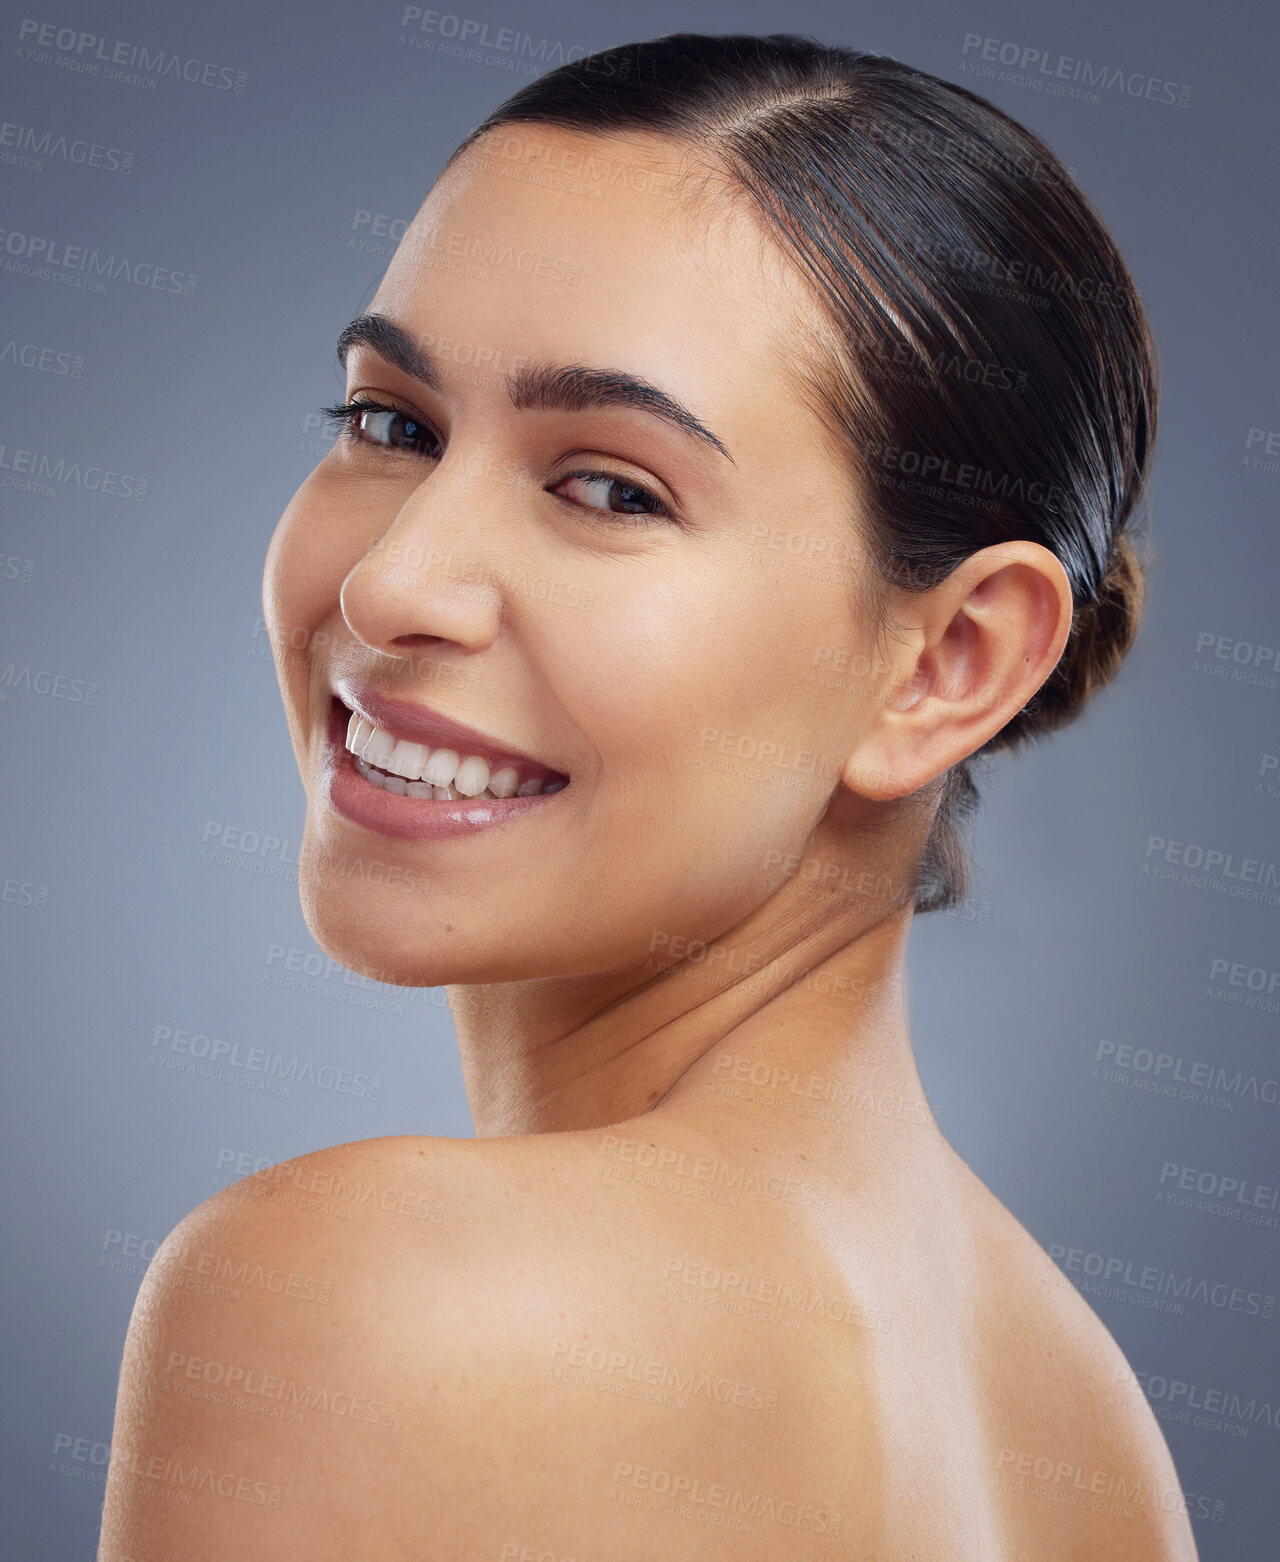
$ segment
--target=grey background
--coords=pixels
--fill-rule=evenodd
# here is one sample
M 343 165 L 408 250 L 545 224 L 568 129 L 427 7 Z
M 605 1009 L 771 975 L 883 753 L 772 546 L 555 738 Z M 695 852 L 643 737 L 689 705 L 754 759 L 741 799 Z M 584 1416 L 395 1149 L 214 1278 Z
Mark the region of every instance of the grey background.
M 350 246 L 357 211 L 409 217 L 457 139 L 527 76 L 403 42 L 399 3 L 33 5 L 33 19 L 225 68 L 235 90 L 161 76 L 152 90 L 25 55 L 19 8 L 0 21 L 3 122 L 134 153 L 128 175 L 45 155 L 34 167 L 2 160 L 0 711 L 5 789 L 0 857 L 0 948 L 4 964 L 8 1205 L 5 1427 L 9 1556 L 76 1559 L 93 1555 L 121 1344 L 149 1245 L 231 1175 L 227 1155 L 277 1160 L 334 1142 L 404 1132 L 471 1134 L 443 992 L 397 992 L 322 974 L 313 992 L 274 985 L 272 947 L 316 953 L 298 909 L 293 866 L 303 805 L 258 609 L 263 550 L 280 512 L 321 451 L 306 416 L 340 390 L 331 343 L 371 295 L 386 258 Z M 1212 961 L 1279 970 L 1280 754 L 1277 466 L 1250 430 L 1277 431 L 1274 206 L 1276 16 L 1261 6 L 838 2 L 506 4 L 449 13 L 585 51 L 669 31 L 793 30 L 886 52 L 984 93 L 1048 140 L 1099 206 L 1139 282 L 1162 353 L 1164 389 L 1151 515 L 1156 552 L 1148 616 L 1123 675 L 1077 726 L 995 774 L 976 833 L 977 899 L 960 914 L 919 918 L 912 936 L 911 1011 L 922 1072 L 946 1134 L 1039 1241 L 1272 1295 L 1280 1289 L 1280 1229 L 1156 1201 L 1165 1162 L 1272 1187 L 1280 1183 L 1275 1107 L 1238 1090 L 1231 1111 L 1110 1081 L 1094 1069 L 1099 1042 L 1139 1046 L 1275 1083 L 1277 1009 L 1234 1004 Z M 1235 1432 L 1164 1419 L 1206 1562 L 1261 1558 L 1279 1528 L 1280 1323 L 1188 1300 L 1180 1316 L 1135 1304 L 1130 1291 L 1091 1300 L 1167 1416 L 1162 1377 L 1278 1407 Z M 163 1024 L 380 1076 L 377 1102 L 301 1084 L 284 1098 L 153 1066 L 152 1036 Z M 1189 87 L 1185 108 L 1103 89 L 1091 103 L 967 74 L 966 35 L 1042 49 Z M 197 276 L 193 297 L 114 281 L 99 295 L 12 270 L 15 232 Z M 1272 864 L 1269 900 L 1144 872 L 1153 835 Z M 140 502 L 61 481 L 51 494 L 21 490 L 22 450 L 148 480 Z M 1271 652 L 1260 683 L 1232 679 L 1241 645 Z M 1204 636 L 1226 637 L 1226 657 L 1196 655 Z

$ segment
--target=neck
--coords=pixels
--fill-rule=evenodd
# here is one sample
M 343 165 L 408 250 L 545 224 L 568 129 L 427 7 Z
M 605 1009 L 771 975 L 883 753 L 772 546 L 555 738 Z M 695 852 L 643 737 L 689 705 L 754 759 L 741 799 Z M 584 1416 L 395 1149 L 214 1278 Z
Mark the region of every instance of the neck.
M 771 1087 L 846 1102 L 872 1084 L 923 1107 L 908 1029 L 904 958 L 912 915 L 910 905 L 847 907 L 834 915 L 793 879 L 743 922 L 708 945 L 672 943 L 625 972 L 448 988 L 477 1137 L 598 1129 L 641 1117 L 732 1117 L 741 1085 L 768 1079 Z M 762 1113 L 748 1108 L 743 1116 L 758 1125 Z

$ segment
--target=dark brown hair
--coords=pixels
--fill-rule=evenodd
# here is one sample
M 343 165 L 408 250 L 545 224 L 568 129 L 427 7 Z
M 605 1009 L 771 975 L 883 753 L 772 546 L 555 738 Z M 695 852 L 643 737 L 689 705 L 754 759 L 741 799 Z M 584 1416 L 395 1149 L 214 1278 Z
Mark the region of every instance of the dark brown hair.
M 922 790 L 937 806 L 914 886 L 916 911 L 945 910 L 967 897 L 970 871 L 961 828 L 980 800 L 973 772 L 979 757 L 1017 748 L 1067 724 L 1115 673 L 1137 634 L 1145 581 L 1134 522 L 1154 443 L 1157 393 L 1154 348 L 1132 278 L 1101 219 L 1055 156 L 1041 141 L 983 98 L 886 56 L 828 46 L 797 35 L 673 35 L 616 48 L 560 67 L 521 88 L 460 144 L 451 162 L 480 136 L 509 124 L 540 123 L 588 133 L 652 133 L 681 142 L 747 197 L 824 306 L 822 369 L 805 381 L 818 411 L 838 431 L 870 502 L 864 522 L 884 628 L 888 586 L 927 591 L 983 547 L 1020 538 L 1039 542 L 1060 558 L 1071 584 L 1074 613 L 1069 641 L 1057 667 L 1028 704 L 980 749 Z

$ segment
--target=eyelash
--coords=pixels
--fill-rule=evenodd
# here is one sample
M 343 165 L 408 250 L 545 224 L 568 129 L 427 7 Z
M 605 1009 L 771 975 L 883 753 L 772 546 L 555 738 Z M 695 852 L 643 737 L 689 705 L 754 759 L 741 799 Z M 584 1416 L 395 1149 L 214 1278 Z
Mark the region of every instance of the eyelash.
M 654 508 L 638 512 L 620 512 L 603 510 L 568 499 L 563 501 L 602 519 L 627 525 L 679 524 L 668 508 L 647 488 L 615 473 L 598 469 L 576 469 L 560 477 L 559 484 L 572 478 L 613 484 L 632 490 Z M 425 422 L 398 408 L 369 399 L 354 399 L 347 402 L 324 406 L 319 409 L 321 415 L 340 428 L 340 437 L 393 454 L 399 447 L 387 446 L 360 432 L 359 419 L 364 413 L 382 413 L 402 418 L 412 426 L 416 425 L 440 444 L 439 437 Z M 433 452 L 407 452 L 425 459 L 439 459 Z

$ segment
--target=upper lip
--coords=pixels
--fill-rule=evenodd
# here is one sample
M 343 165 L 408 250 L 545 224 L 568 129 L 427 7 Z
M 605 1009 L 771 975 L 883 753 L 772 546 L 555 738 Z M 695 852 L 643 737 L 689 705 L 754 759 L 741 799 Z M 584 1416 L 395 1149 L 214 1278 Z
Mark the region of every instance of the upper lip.
M 522 766 L 528 774 L 567 779 L 566 773 L 470 726 L 447 717 L 423 705 L 386 696 L 368 687 L 341 680 L 334 685 L 334 693 L 341 702 L 371 724 L 396 736 L 425 744 L 431 749 L 450 748 L 463 756 L 474 755 L 486 759 L 492 769 L 505 762 Z

